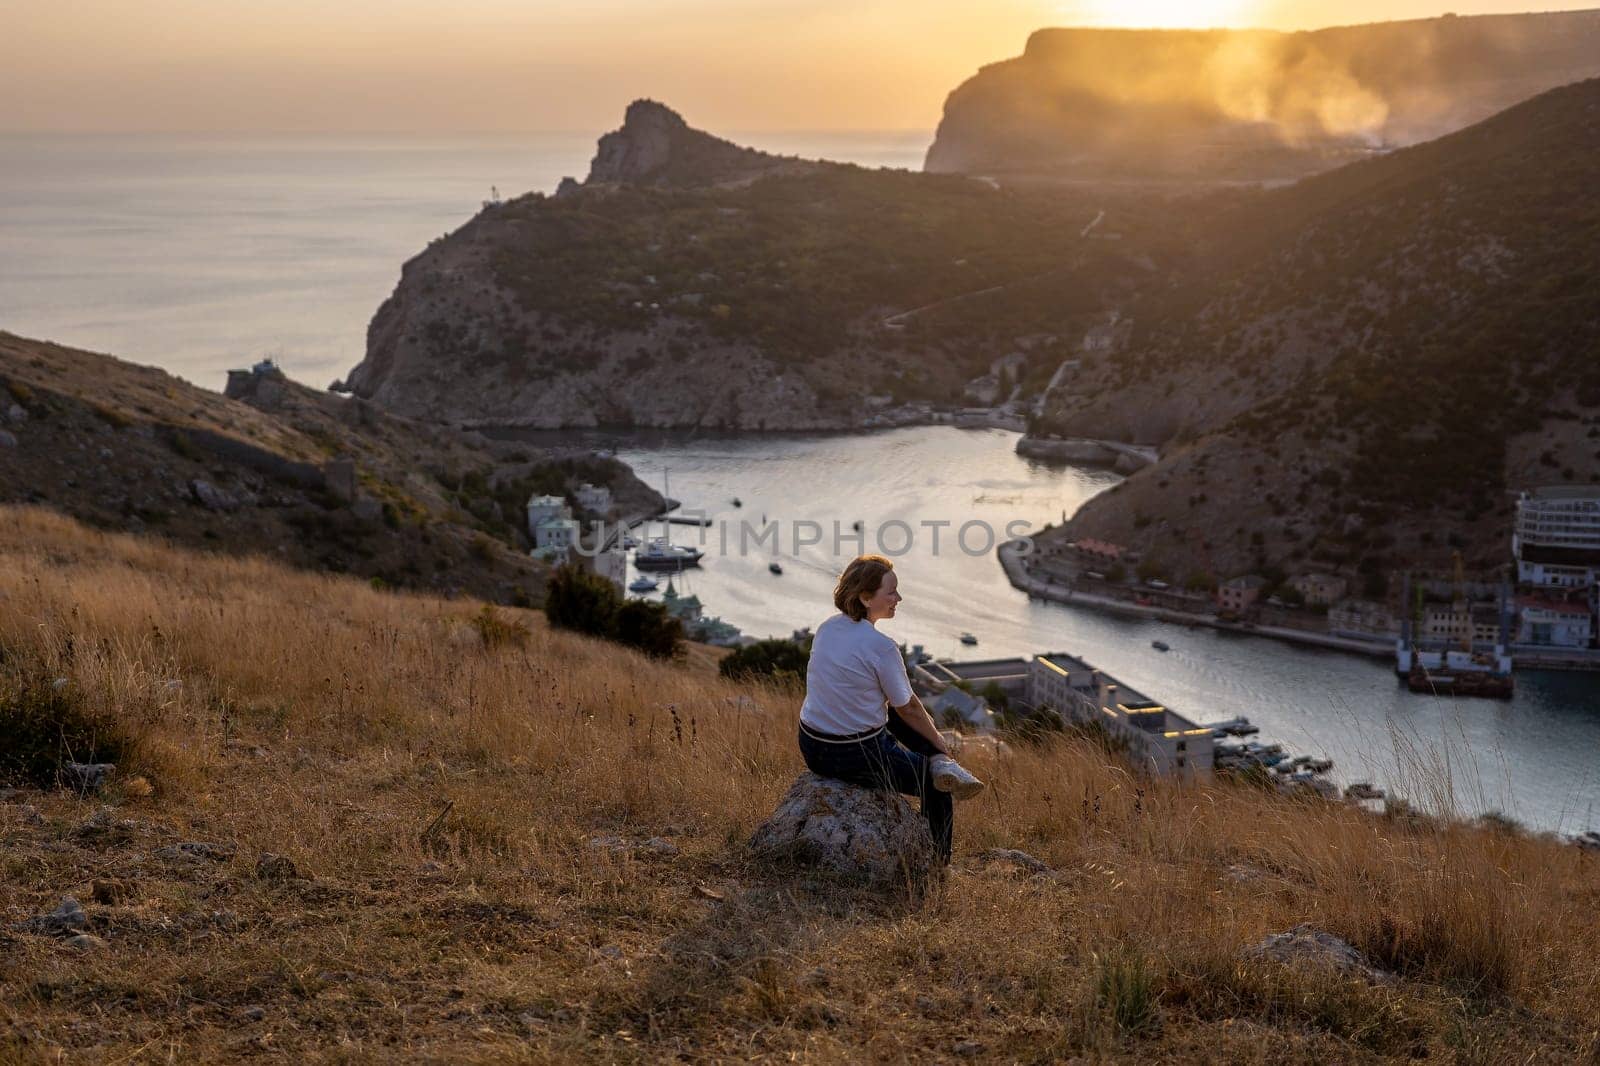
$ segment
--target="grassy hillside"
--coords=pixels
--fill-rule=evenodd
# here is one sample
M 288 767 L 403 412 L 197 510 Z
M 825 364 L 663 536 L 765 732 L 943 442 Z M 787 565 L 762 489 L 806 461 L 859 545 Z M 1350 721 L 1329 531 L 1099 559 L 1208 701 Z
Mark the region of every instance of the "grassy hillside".
M 1213 225 L 1196 231 L 1202 264 L 1186 286 L 1146 299 L 1129 349 L 1092 370 L 1082 387 L 1060 398 L 1046 422 L 1054 431 L 1128 435 L 1164 443 L 1168 459 L 1084 513 L 1077 525 L 1093 534 L 1121 536 L 1134 513 L 1206 530 L 1216 551 L 1247 567 L 1253 554 L 1237 532 L 1266 534 L 1261 558 L 1274 564 L 1320 559 L 1376 572 L 1410 563 L 1444 565 L 1458 547 L 1476 569 L 1497 567 L 1509 549 L 1510 491 L 1542 482 L 1600 480 L 1600 328 L 1591 280 L 1600 270 L 1600 209 L 1590 191 L 1600 177 L 1600 79 L 1549 92 L 1457 134 L 1256 197 L 1241 197 Z
M 842 887 L 750 863 L 741 845 L 799 769 L 792 735 L 798 695 L 725 684 L 706 660 L 673 667 L 542 627 L 536 615 L 504 610 L 498 627 L 476 626 L 477 605 L 374 591 L 364 583 L 98 533 L 36 508 L 0 508 L 0 714 L 36 706 L 99 723 L 99 742 L 122 744 L 123 773 L 99 800 L 24 789 L 0 804 L 0 1060 L 9 1062 L 214 1061 L 890 1061 L 1367 1062 L 1418 1057 L 1464 1063 L 1593 1061 L 1600 1048 L 1594 857 L 1532 836 L 1287 800 L 1249 787 L 1178 787 L 1136 779 L 1089 746 L 1026 748 L 982 770 L 992 788 L 958 810 L 956 867 L 946 889 L 917 909 L 857 897 Z M 1302 921 L 1348 939 L 1395 978 L 1380 983 L 1242 957 L 1244 948 Z M 83 954 L 16 926 L 72 893 L 104 946 Z M 1028 878 L 978 860 L 989 846 L 1028 848 L 1055 872 Z M 159 851 L 181 841 L 219 845 L 203 858 Z M 303 878 L 261 861 L 266 853 L 288 858 Z
M 619 462 L 594 458 L 584 449 L 501 444 L 395 416 L 360 400 L 343 400 L 276 376 L 262 380 L 244 401 L 226 398 L 165 373 L 100 354 L 0 333 L 0 427 L 14 443 L 0 448 L 0 503 L 38 502 L 103 528 L 156 534 L 182 544 L 222 551 L 266 553 L 298 566 L 356 574 L 389 585 L 463 591 L 492 600 L 538 602 L 546 569 L 527 558 L 522 505 L 533 491 L 567 493 L 584 480 L 610 485 L 622 511 L 649 511 L 660 499 Z M 355 462 L 357 500 L 338 499 L 325 484 L 326 465 L 342 456 Z M 208 485 L 215 495 L 204 498 L 196 483 Z

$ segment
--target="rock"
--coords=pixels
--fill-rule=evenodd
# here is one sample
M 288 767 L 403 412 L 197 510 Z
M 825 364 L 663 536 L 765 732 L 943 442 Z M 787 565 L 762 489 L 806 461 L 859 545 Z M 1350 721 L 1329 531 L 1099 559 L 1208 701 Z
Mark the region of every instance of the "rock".
M 16 435 L 8 431 L 0 430 L 0 447 L 12 448 L 17 447 L 19 442 Z
M 118 819 L 109 807 L 101 807 L 90 816 L 71 830 L 71 836 L 86 842 L 108 844 L 123 843 L 132 838 L 139 825 L 135 821 Z
M 715 890 L 703 885 L 696 884 L 693 889 L 694 894 L 701 898 L 713 901 L 720 902 L 725 898 L 723 894 Z
M 26 410 L 18 404 L 13 403 L 8 408 L 6 412 L 6 420 L 13 425 L 19 425 L 27 421 L 28 416 Z
M 47 825 L 47 820 L 33 804 L 22 804 L 17 811 L 17 817 L 24 825 L 32 827 L 41 827 Z
M 555 191 L 554 197 L 558 199 L 570 197 L 579 193 L 583 187 L 574 177 L 567 176 L 562 178 Z
M 957 1056 L 969 1058 L 979 1056 L 985 1049 L 985 1045 L 978 1041 L 969 1040 L 956 1043 L 952 1050 Z
M 1363 977 L 1374 982 L 1384 982 L 1392 979 L 1391 975 L 1372 966 L 1358 950 L 1341 939 L 1303 923 L 1283 933 L 1269 935 L 1262 941 L 1244 952 L 1245 958 L 1268 959 L 1290 966 L 1310 965 L 1330 967 L 1340 972 Z
M 69 762 L 63 765 L 61 772 L 61 779 L 63 786 L 73 788 L 83 792 L 98 791 L 116 770 L 116 764 L 108 763 L 94 763 L 90 764 Z
M 195 500 L 210 510 L 218 512 L 230 512 L 238 509 L 241 503 L 235 496 L 201 479 L 194 479 L 189 484 L 189 489 Z
M 205 842 L 186 841 L 156 849 L 153 854 L 158 858 L 177 861 L 197 862 L 201 861 L 224 862 L 231 860 L 236 852 L 232 846 Z
M 259 880 L 278 881 L 302 879 L 303 875 L 298 870 L 294 863 L 288 857 L 271 853 L 264 853 L 258 860 L 254 873 Z
M 108 948 L 108 943 L 103 939 L 92 934 L 82 933 L 70 937 L 64 941 L 64 947 L 85 954 L 100 952 Z
M 1026 852 L 1018 849 L 992 848 L 979 853 L 978 862 L 984 865 L 999 863 L 1009 864 L 1013 868 L 1033 874 L 1047 874 L 1053 872 L 1053 868 L 1048 864 Z
M 917 893 L 942 874 L 925 821 L 902 797 L 889 791 L 864 788 L 803 772 L 770 817 L 753 835 L 748 846 L 759 856 L 814 866 L 879 889 L 909 888 Z
M 65 896 L 55 911 L 29 919 L 21 923 L 20 927 L 23 931 L 42 935 L 67 936 L 84 930 L 88 924 L 87 916 L 77 899 L 71 896 Z
M 266 1012 L 261 1006 L 251 1006 L 242 1009 L 240 1015 L 243 1020 L 251 1022 L 257 1022 L 262 1021 L 265 1017 Z

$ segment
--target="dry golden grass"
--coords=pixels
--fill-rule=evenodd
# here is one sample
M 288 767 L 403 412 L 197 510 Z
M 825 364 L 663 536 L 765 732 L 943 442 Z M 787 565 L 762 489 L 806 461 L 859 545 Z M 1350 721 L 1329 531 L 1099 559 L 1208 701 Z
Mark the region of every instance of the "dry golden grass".
M 1023 750 L 985 771 L 993 787 L 958 810 L 956 868 L 948 884 L 920 908 L 863 898 L 838 885 L 751 864 L 741 846 L 800 767 L 792 737 L 797 695 L 721 682 L 709 654 L 675 666 L 546 628 L 538 615 L 507 611 L 530 635 L 484 647 L 476 604 L 378 592 L 360 583 L 94 533 L 44 511 L 0 508 L 0 687 L 64 676 L 78 698 L 124 723 L 149 790 L 111 788 L 112 813 L 133 823 L 93 836 L 79 828 L 102 801 L 24 793 L 50 820 L 32 827 L 0 804 L 0 1062 L 280 1061 L 945 1061 L 1355 1062 L 1417 1057 L 1469 1063 L 1600 1061 L 1600 868 L 1581 851 L 1529 836 L 1438 823 L 1388 821 L 1342 805 L 1293 802 L 1245 787 L 1179 787 L 1136 780 L 1082 745 Z M 1305 920 L 1349 940 L 1400 979 L 1387 985 L 1240 959 L 1242 948 Z M 106 950 L 82 955 L 14 927 L 71 892 L 84 902 Z M 970 858 L 989 846 L 1024 847 L 1058 872 L 1024 879 Z M 231 861 L 185 863 L 152 854 L 180 838 L 234 845 Z M 263 880 L 254 867 L 263 852 L 287 855 L 309 880 Z M 655 837 L 671 841 L 677 854 L 605 845 Z M 123 882 L 117 902 L 90 903 L 94 880 Z

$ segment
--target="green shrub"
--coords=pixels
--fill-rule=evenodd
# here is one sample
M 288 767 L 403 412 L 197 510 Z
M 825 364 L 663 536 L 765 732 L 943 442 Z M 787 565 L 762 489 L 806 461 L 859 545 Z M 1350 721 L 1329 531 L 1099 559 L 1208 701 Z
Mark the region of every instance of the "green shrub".
M 671 660 L 682 651 L 684 640 L 682 623 L 670 614 L 663 604 L 640 600 L 628 600 L 615 610 L 608 636 L 614 641 L 637 649 L 654 658 Z
M 1118 949 L 1108 954 L 1097 956 L 1096 1002 L 1106 1012 L 1121 1033 L 1136 1034 L 1152 1029 L 1158 1024 L 1157 987 L 1142 955 L 1127 949 Z
M 725 678 L 740 679 L 755 677 L 770 678 L 776 681 L 803 683 L 809 660 L 809 651 L 794 641 L 781 639 L 767 639 L 739 648 L 721 661 L 718 672 Z
M 573 564 L 569 564 L 556 568 L 549 580 L 544 606 L 546 617 L 552 626 L 600 637 L 609 636 L 614 618 L 621 604 L 621 598 L 614 585 L 608 580 Z
M 89 763 L 106 762 L 123 764 L 131 753 L 132 741 L 113 720 L 86 709 L 71 686 L 40 677 L 9 686 L 0 697 L 0 775 L 0 783 L 50 788 L 60 784 L 62 767 L 69 762 Z

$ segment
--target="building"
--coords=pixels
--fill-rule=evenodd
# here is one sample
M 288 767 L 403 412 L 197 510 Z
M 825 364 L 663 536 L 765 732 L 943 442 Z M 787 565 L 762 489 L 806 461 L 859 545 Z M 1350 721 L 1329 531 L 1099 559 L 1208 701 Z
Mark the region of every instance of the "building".
M 984 700 L 952 685 L 925 702 L 925 706 L 937 725 L 944 727 L 951 717 L 958 719 L 963 727 L 975 731 L 990 731 L 993 726 L 993 714 Z
M 1035 700 L 1030 696 L 1028 659 L 1020 656 L 1003 659 L 977 660 L 960 662 L 927 660 L 907 664 L 912 682 L 939 692 L 958 682 L 966 682 L 976 691 L 982 691 L 992 683 L 1009 699 L 1033 704 Z
M 1519 621 L 1517 640 L 1519 644 L 1563 648 L 1588 648 L 1594 640 L 1593 616 L 1587 604 L 1567 602 L 1535 596 L 1518 597 Z
M 1029 662 L 1029 695 L 1034 707 L 1047 707 L 1060 713 L 1066 720 L 1085 724 L 1094 723 L 1106 729 L 1113 742 L 1125 744 L 1130 761 L 1155 773 L 1191 778 L 1212 772 L 1214 743 L 1212 731 L 1153 701 L 1078 658 L 1060 653 L 1036 654 Z
M 579 508 L 590 514 L 603 517 L 609 514 L 612 506 L 612 498 L 610 488 L 603 486 L 597 486 L 584 482 L 576 491 L 574 495 Z
M 1551 486 L 1524 492 L 1519 497 L 1512 546 L 1517 565 L 1519 583 L 1544 588 L 1594 588 L 1600 575 L 1600 486 Z
M 1347 590 L 1347 581 L 1339 576 L 1320 573 L 1309 573 L 1296 576 L 1289 583 L 1303 598 L 1306 604 L 1314 606 L 1330 606 L 1343 598 Z
M 1233 578 L 1221 584 L 1216 591 L 1216 602 L 1220 609 L 1236 612 L 1242 612 L 1257 602 L 1264 591 L 1267 583 L 1264 577 L 1252 574 Z
M 1078 555 L 1090 561 L 1109 565 L 1121 562 L 1126 554 L 1126 548 L 1120 545 L 1091 538 L 1086 538 L 1073 542 L 1072 546 Z
M 626 596 L 627 566 L 627 553 L 618 546 L 595 553 L 579 552 L 575 557 L 579 566 L 609 580 L 622 595 Z
M 1399 633 L 1400 621 L 1386 605 L 1369 601 L 1355 600 L 1346 600 L 1330 607 L 1327 618 L 1329 632 L 1334 635 L 1362 638 L 1369 637 L 1394 638 Z
M 572 513 L 564 498 L 560 496 L 550 495 L 536 495 L 529 498 L 526 506 L 527 528 L 530 536 L 534 536 L 539 525 L 547 520 L 572 519 Z

